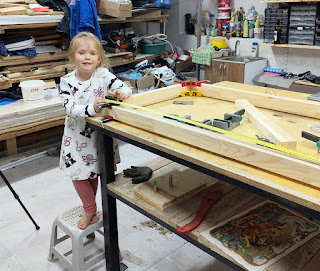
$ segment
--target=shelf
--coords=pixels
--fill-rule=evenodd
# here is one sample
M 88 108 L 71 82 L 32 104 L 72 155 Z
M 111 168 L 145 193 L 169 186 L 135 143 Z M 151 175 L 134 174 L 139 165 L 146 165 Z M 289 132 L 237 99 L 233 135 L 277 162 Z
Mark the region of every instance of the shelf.
M 320 2 L 320 0 L 273 0 L 275 1 L 270 0 L 266 0 L 264 1 L 259 1 L 262 3 L 271 3 L 269 4 L 276 3 L 282 3 L 286 2 L 291 3 L 308 2 Z
M 133 18 L 135 17 L 129 18 L 111 18 L 105 19 L 99 18 L 99 24 L 111 24 L 133 22 L 150 22 L 167 23 L 168 21 L 168 16 L 170 15 L 162 15 L 158 17 L 148 18 Z M 0 25 L 0 33 L 5 31 L 3 30 L 14 29 L 27 29 L 40 28 L 55 27 L 59 25 L 59 22 L 55 23 L 40 23 L 34 24 L 36 23 L 28 24 L 22 24 L 4 25 Z
M 311 82 L 307 82 L 299 80 L 298 81 L 294 81 L 294 84 L 304 85 L 307 86 L 316 87 L 320 87 L 320 84 L 316 84 Z
M 114 67 L 128 64 L 136 62 L 145 60 L 146 59 L 157 57 L 166 58 L 168 57 L 168 53 L 161 53 L 163 54 L 144 55 L 140 55 L 132 59 L 125 59 L 119 58 L 121 59 L 114 60 L 111 58 L 109 58 L 110 67 Z
M 320 50 L 320 46 L 312 45 L 302 45 L 286 44 L 276 44 L 266 43 L 262 43 L 258 45 L 260 46 L 264 46 L 277 47 L 288 48 L 305 49 L 309 49 Z
M 104 19 L 100 18 L 99 20 L 99 24 L 110 24 L 121 23 L 125 23 L 130 22 L 128 23 L 135 22 L 152 22 L 163 23 L 167 23 L 168 21 L 168 16 L 170 15 L 162 15 L 158 17 L 148 18 L 133 18 L 135 17 L 129 18 L 112 18 Z

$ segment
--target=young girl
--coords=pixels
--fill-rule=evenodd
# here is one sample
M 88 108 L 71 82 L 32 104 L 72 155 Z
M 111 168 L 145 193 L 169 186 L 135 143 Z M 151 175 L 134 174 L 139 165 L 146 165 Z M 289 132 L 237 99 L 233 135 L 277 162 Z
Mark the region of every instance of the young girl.
M 84 229 L 91 223 L 97 223 L 99 218 L 96 214 L 97 209 L 95 199 L 98 185 L 99 165 L 97 151 L 97 139 L 96 132 L 86 126 L 85 118 L 93 116 L 100 112 L 99 106 L 105 103 L 104 98 L 108 94 L 120 100 L 123 100 L 131 95 L 131 89 L 106 69 L 101 66 L 106 64 L 102 45 L 99 40 L 94 34 L 87 32 L 81 32 L 73 38 L 70 44 L 68 58 L 76 66 L 75 70 L 61 78 L 60 87 L 62 102 L 67 114 L 65 122 L 64 134 L 62 139 L 62 143 L 59 167 L 63 170 L 67 178 L 71 180 L 82 202 L 85 213 L 79 220 L 78 225 L 79 229 Z

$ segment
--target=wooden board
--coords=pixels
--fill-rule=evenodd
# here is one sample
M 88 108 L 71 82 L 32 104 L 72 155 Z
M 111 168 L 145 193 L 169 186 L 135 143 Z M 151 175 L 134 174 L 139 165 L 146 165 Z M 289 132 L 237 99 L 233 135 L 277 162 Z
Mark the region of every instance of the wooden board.
M 209 187 L 214 184 L 216 180 L 208 176 L 176 163 L 171 163 L 171 164 L 160 169 L 154 172 L 152 178 L 148 182 L 140 184 L 134 188 L 134 194 L 149 203 L 162 212 L 170 206 L 179 203 L 188 199 L 197 193 Z M 170 178 L 172 178 L 172 187 L 170 187 Z M 156 184 L 156 192 L 153 190 Z
M 313 186 L 320 187 L 319 177 L 320 171 L 319 164 L 280 152 L 256 145 L 250 142 L 241 140 L 235 137 L 231 136 L 222 135 L 187 125 L 171 120 L 166 119 L 136 110 L 119 107 L 115 107 L 111 110 L 106 109 L 104 113 L 112 116 L 116 119 L 128 124 L 160 135 L 169 137 L 175 140 L 189 144 L 197 148 L 199 148 L 260 168 Z M 157 104 L 157 91 L 152 91 L 134 96 L 127 100 L 135 104 L 140 102 L 146 104 L 155 104 L 149 107 L 165 113 L 177 114 L 182 117 L 192 110 L 192 107 L 175 107 L 177 111 L 168 111 L 169 106 L 163 107 L 161 101 L 165 101 L 169 97 L 178 99 L 180 86 L 174 86 L 167 88 L 171 90 L 162 89 L 163 92 L 159 93 L 159 99 Z M 221 93 L 227 88 L 205 84 L 202 93 L 209 97 L 218 96 L 218 100 L 205 97 L 197 97 L 194 99 L 195 103 L 192 113 L 200 115 L 208 112 L 203 110 L 205 106 L 222 114 L 226 112 L 234 112 L 235 108 L 233 102 L 231 111 L 230 103 L 221 100 L 223 97 Z M 301 139 L 301 132 L 293 125 L 288 125 L 288 121 L 293 124 L 297 122 L 296 119 L 301 121 L 301 127 L 306 124 L 307 119 L 301 119 L 294 115 L 287 115 L 283 113 L 279 115 L 278 111 L 268 111 L 274 118 L 285 117 L 285 125 L 290 126 L 290 130 Z M 250 92 L 253 97 L 267 97 L 272 96 L 273 107 L 283 110 L 285 97 L 266 95 L 249 91 L 240 90 L 240 94 L 244 94 L 250 98 Z M 318 155 L 317 150 L 312 142 L 307 142 L 303 139 L 301 145 L 298 150 L 314 156 Z M 310 101 L 287 98 L 292 104 L 298 104 L 294 111 L 303 114 L 309 114 L 308 110 L 301 112 L 297 109 L 306 109 Z M 238 131 L 247 136 L 255 137 L 255 131 L 252 129 L 253 134 L 248 134 L 246 127 L 242 129 L 242 124 Z M 227 98 L 235 100 L 236 89 L 230 95 L 226 94 Z M 202 118 L 194 119 L 200 121 L 210 116 L 202 115 Z M 316 108 L 320 106 L 315 102 L 311 104 Z M 209 92 L 212 87 L 213 93 Z
M 291 136 L 262 113 L 259 110 L 246 100 L 235 100 L 235 106 L 240 110 L 245 108 L 245 112 L 244 116 L 249 119 L 252 124 L 264 135 L 264 137 L 268 139 L 275 144 L 284 146 L 288 148 L 295 149 L 297 145 L 297 141 Z
M 3 15 L 18 15 L 27 14 L 27 9 L 25 7 L 21 6 L 14 6 L 16 7 L 1 8 L 0 10 L 0 14 Z

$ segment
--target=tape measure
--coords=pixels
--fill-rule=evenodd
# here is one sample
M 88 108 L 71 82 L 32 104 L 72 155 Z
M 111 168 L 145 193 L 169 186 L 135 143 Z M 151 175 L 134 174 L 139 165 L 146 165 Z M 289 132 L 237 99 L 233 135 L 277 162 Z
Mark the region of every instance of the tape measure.
M 217 132 L 235 137 L 247 141 L 269 148 L 298 157 L 309 160 L 315 162 L 320 163 L 320 158 L 301 152 L 290 149 L 279 145 L 277 145 L 257 139 L 247 136 L 239 134 L 229 131 L 205 124 L 195 121 L 179 117 L 175 115 L 164 113 L 151 109 L 144 107 L 113 100 L 105 99 L 107 103 L 122 105 L 133 108 L 138 109 L 142 111 L 148 112 L 172 119 L 186 123 L 203 128 L 205 128 Z

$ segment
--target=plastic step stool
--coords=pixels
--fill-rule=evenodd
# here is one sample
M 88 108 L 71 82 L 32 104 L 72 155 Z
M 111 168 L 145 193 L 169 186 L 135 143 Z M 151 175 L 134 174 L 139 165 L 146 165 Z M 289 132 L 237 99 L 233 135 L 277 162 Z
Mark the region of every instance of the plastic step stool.
M 100 219 L 97 223 L 89 225 L 85 230 L 79 229 L 77 225 L 80 218 L 84 213 L 83 206 L 77 206 L 59 215 L 55 220 L 52 227 L 52 232 L 48 260 L 51 261 L 58 259 L 64 262 L 67 266 L 69 270 L 76 271 L 83 271 L 91 267 L 105 258 L 105 253 L 100 250 L 98 254 L 93 256 L 89 260 L 85 260 L 84 255 L 84 238 L 88 236 L 88 238 L 94 237 L 94 232 L 96 231 L 103 235 L 105 234 L 99 229 L 103 227 L 103 221 L 102 217 L 101 212 L 96 212 Z M 72 262 L 65 256 L 70 254 L 70 252 L 64 253 L 60 252 L 56 247 L 58 244 L 64 241 L 69 238 L 71 238 L 72 244 Z M 58 228 L 62 230 L 66 235 L 58 239 L 57 236 Z

